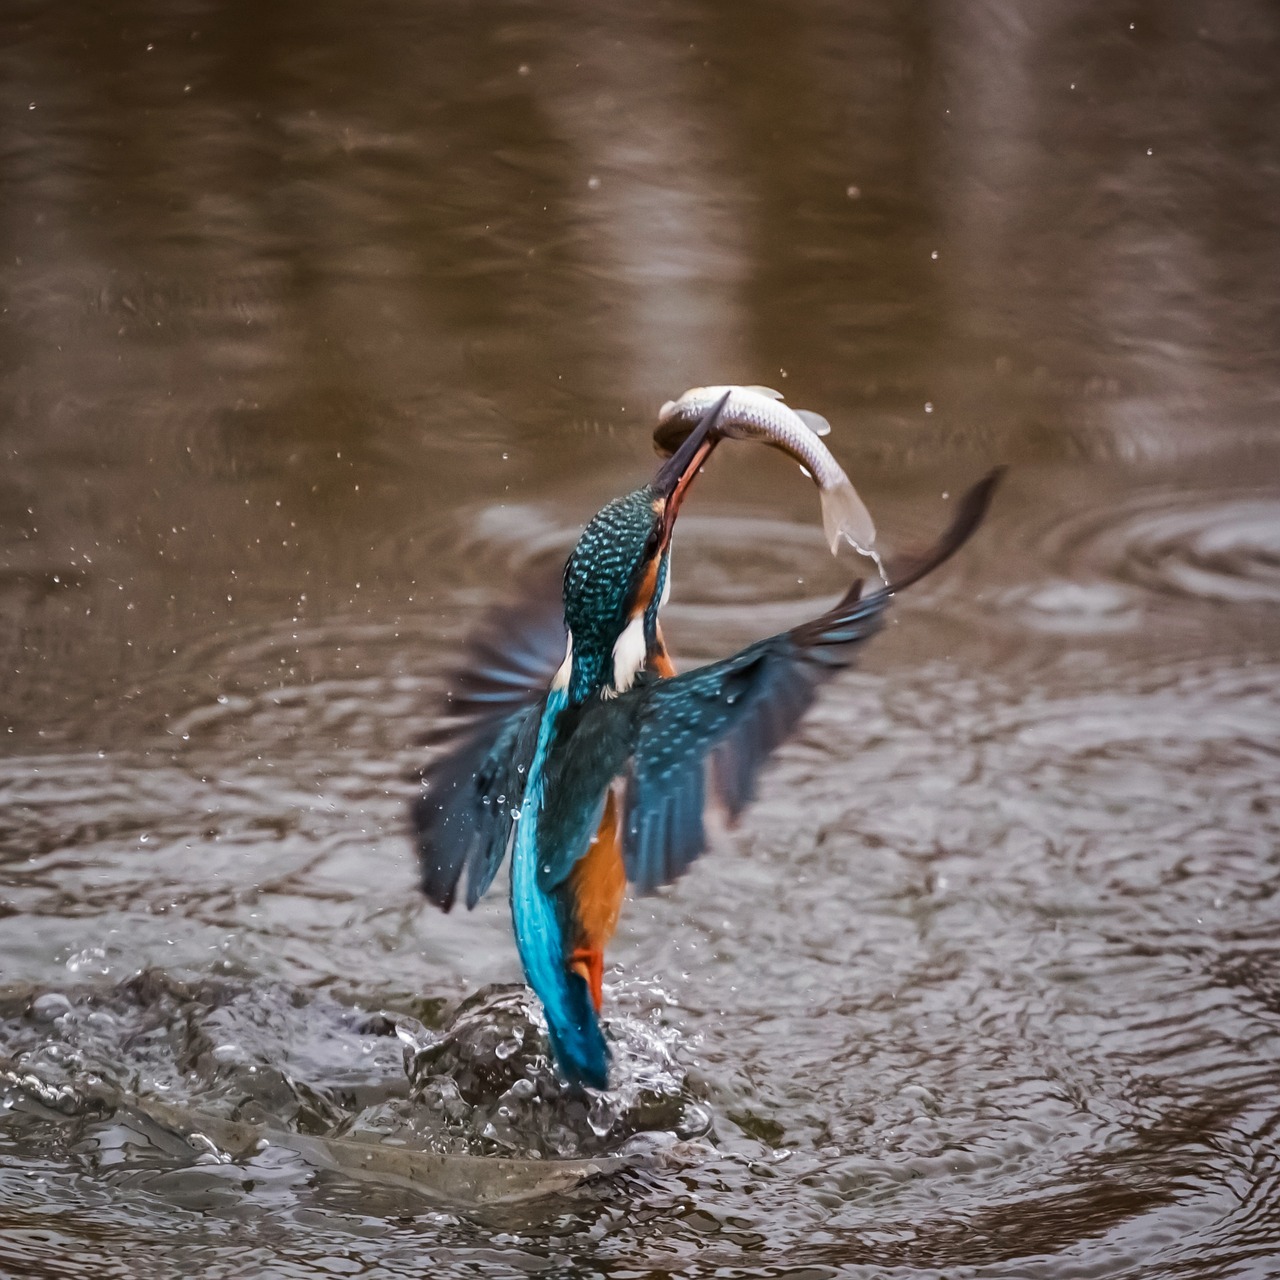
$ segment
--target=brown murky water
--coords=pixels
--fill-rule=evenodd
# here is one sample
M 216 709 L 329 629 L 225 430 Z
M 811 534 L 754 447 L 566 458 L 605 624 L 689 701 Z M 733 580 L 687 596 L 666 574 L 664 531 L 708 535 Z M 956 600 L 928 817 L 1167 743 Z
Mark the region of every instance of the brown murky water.
M 0 1273 L 16 1275 L 711 1275 L 1011 1277 L 1253 1277 L 1280 1271 L 1280 736 L 1280 291 L 1280 11 L 1260 0 L 1200 6 L 598 3 L 65 6 L 16 0 L 0 21 Z M 470 621 L 546 549 L 566 549 L 592 510 L 648 475 L 653 411 L 689 384 L 765 381 L 832 418 L 832 444 L 894 542 L 943 524 L 946 498 L 997 461 L 1013 468 L 988 527 L 960 558 L 902 604 L 860 671 L 837 682 L 778 762 L 744 828 L 662 898 L 630 904 L 609 976 L 620 1089 L 586 1110 L 556 1094 L 519 977 L 501 893 L 472 917 L 438 915 L 419 902 L 404 814 L 436 690 Z M 680 518 L 670 630 L 685 661 L 701 660 L 814 610 L 849 573 L 825 554 L 812 487 L 764 450 L 724 449 Z M 461 1174 L 345 1169 L 342 1143 L 387 1136 L 416 1151 L 510 1159 L 537 1182 L 539 1155 L 604 1160 L 594 1181 L 515 1204 L 470 1203 Z

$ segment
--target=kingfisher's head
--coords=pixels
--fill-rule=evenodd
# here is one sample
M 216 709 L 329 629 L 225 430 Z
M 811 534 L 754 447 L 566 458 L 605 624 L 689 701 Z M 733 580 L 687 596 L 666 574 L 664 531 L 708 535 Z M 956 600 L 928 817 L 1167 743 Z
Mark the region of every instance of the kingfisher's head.
M 570 701 L 579 702 L 596 693 L 614 694 L 628 690 L 656 643 L 657 614 L 669 591 L 669 550 L 675 519 L 690 483 L 719 439 L 715 430 L 728 395 L 710 409 L 677 451 L 664 463 L 651 483 L 606 505 L 588 524 L 568 560 L 564 576 L 564 612 L 569 635 L 567 660 L 556 679 L 567 684 Z

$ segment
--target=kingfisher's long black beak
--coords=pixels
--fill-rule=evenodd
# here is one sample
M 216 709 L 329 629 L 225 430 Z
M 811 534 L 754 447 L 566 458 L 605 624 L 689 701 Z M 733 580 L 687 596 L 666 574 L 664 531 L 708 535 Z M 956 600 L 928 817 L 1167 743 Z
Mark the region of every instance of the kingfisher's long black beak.
M 670 538 L 675 519 L 689 485 L 720 439 L 716 429 L 732 392 L 726 392 L 708 410 L 676 451 L 660 468 L 651 486 L 664 501 L 661 519 L 661 546 L 665 548 Z

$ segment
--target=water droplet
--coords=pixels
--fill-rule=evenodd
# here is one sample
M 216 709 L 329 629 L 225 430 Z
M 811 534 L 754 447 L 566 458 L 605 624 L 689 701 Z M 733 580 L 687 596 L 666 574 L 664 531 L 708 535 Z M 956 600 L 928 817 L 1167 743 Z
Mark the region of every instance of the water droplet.
M 503 1040 L 496 1045 L 494 1051 L 495 1057 L 501 1061 L 506 1061 L 519 1051 L 522 1046 L 523 1040 L 522 1035 L 518 1035 Z
M 31 1013 L 37 1018 L 44 1021 L 51 1021 L 72 1011 L 71 1001 L 65 995 L 55 992 L 49 992 L 36 997 L 31 1003 Z
M 607 1093 L 597 1094 L 593 1100 L 588 1112 L 588 1123 L 593 1132 L 599 1137 L 604 1137 L 609 1133 L 620 1114 L 620 1104 Z
M 110 970 L 106 962 L 106 955 L 105 950 L 99 947 L 87 947 L 69 957 L 65 966 L 69 972 L 76 973 L 87 972 L 105 976 Z

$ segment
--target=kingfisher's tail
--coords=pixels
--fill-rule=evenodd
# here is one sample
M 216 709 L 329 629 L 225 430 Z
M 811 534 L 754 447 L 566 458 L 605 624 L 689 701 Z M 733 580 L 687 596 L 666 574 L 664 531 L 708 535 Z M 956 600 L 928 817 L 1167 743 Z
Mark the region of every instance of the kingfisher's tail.
M 558 1068 L 571 1084 L 589 1086 L 602 1091 L 608 1087 L 608 1050 L 592 1002 L 588 985 L 580 975 L 573 971 L 562 970 L 564 982 L 556 992 L 544 994 L 540 992 L 549 1028 L 552 1047 Z
M 543 1005 L 556 1064 L 564 1077 L 573 1085 L 586 1085 L 602 1090 L 608 1087 L 608 1051 L 592 1002 L 587 981 L 566 965 L 566 933 L 561 914 L 553 897 L 543 892 L 527 865 L 531 858 L 519 855 L 513 860 L 512 907 L 517 946 L 527 979 Z

